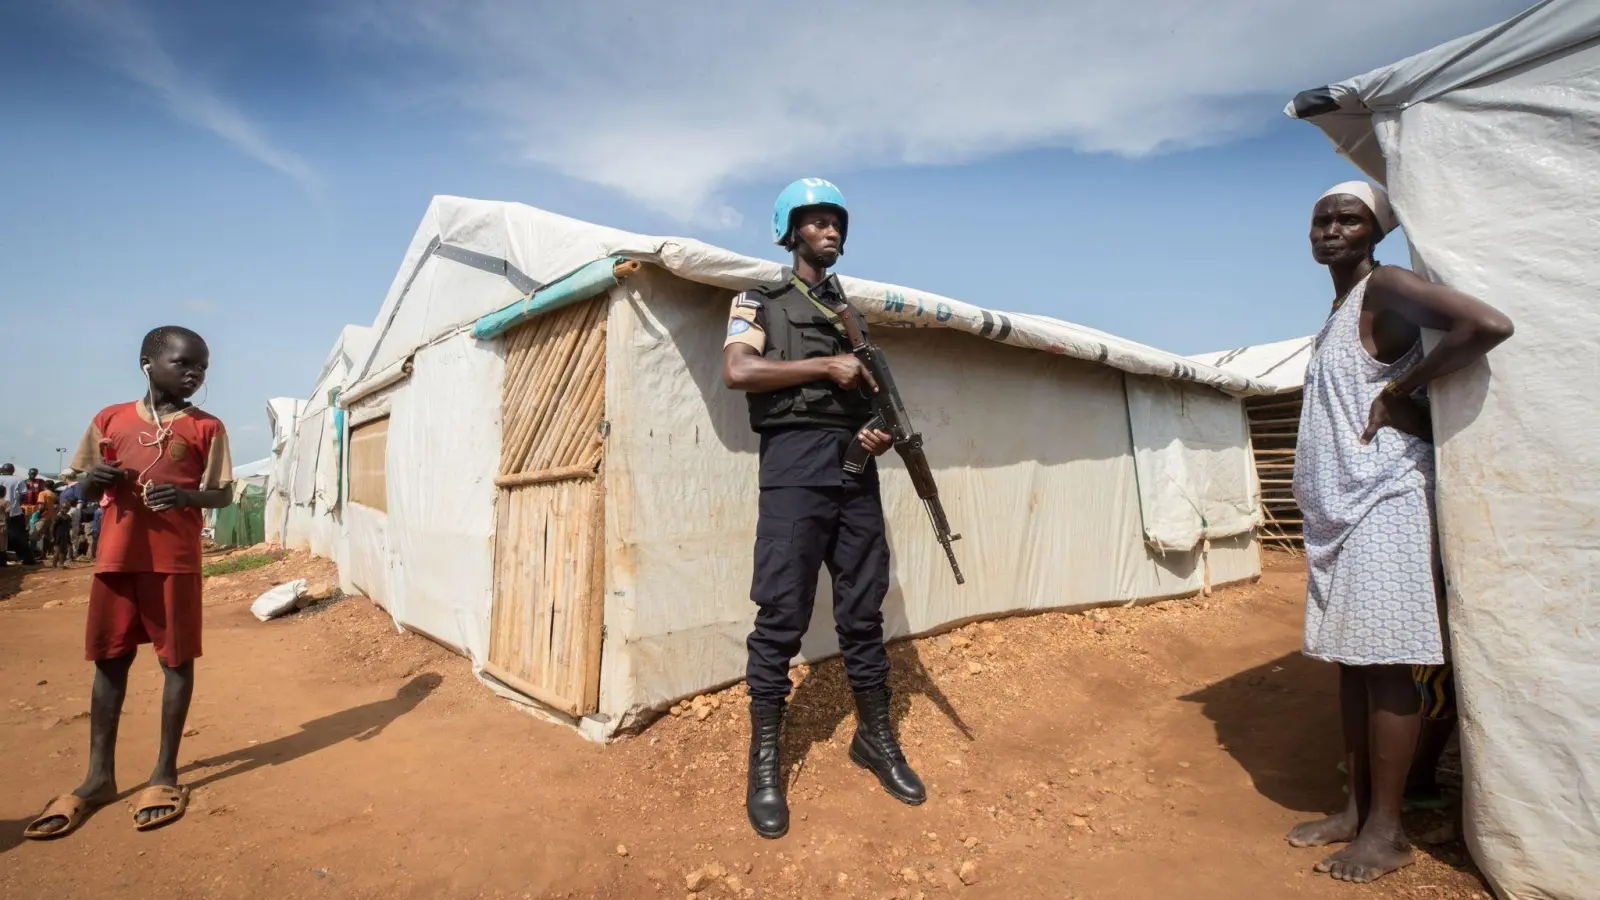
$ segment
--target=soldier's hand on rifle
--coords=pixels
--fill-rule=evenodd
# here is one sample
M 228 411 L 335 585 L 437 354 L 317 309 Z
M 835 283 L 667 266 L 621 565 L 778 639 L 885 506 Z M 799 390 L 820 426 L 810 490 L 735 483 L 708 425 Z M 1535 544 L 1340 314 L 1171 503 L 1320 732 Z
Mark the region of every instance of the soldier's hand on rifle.
M 867 368 L 852 354 L 841 354 L 828 358 L 828 377 L 842 389 L 850 390 L 864 383 L 873 391 L 877 391 L 877 385 Z
M 892 447 L 892 436 L 887 432 L 876 429 L 867 428 L 860 431 L 857 436 L 860 445 L 870 454 L 875 457 L 880 456 Z

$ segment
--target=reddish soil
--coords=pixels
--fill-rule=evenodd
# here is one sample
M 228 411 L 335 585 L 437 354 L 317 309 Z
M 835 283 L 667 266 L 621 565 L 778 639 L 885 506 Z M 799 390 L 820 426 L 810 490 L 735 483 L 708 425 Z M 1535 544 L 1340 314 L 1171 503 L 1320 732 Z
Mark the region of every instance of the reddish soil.
M 747 722 L 738 686 L 604 748 L 526 714 L 477 684 L 464 660 L 406 633 L 362 598 L 331 601 L 275 622 L 257 623 L 247 605 L 262 589 L 292 577 L 327 578 L 329 564 L 297 555 L 264 569 L 208 580 L 206 647 L 183 754 L 183 778 L 195 789 L 188 816 L 168 828 L 137 834 L 124 803 L 104 808 L 66 840 L 23 842 L 20 831 L 50 795 L 73 788 L 84 774 L 91 667 L 81 660 L 87 570 L 0 570 L 0 897 L 15 898 L 282 898 L 664 897 L 1065 898 L 1489 897 L 1453 833 L 1453 817 L 1427 813 L 1408 820 L 1414 835 L 1431 835 L 1416 865 L 1370 887 L 1342 885 L 1310 871 L 1320 852 L 1290 848 L 1281 838 L 1293 823 L 1335 808 L 1341 801 L 1333 671 L 1298 655 L 1303 582 L 1297 561 L 1271 555 L 1262 581 L 1200 599 L 1084 615 L 1047 614 L 984 624 L 893 646 L 899 717 L 908 755 L 929 784 L 930 802 L 917 809 L 898 804 L 844 757 L 854 716 L 837 660 L 802 671 L 785 740 L 794 823 L 785 840 L 764 842 L 751 833 L 742 810 Z M 118 770 L 123 790 L 137 789 L 153 762 L 161 679 L 148 651 L 135 666 L 122 728 Z

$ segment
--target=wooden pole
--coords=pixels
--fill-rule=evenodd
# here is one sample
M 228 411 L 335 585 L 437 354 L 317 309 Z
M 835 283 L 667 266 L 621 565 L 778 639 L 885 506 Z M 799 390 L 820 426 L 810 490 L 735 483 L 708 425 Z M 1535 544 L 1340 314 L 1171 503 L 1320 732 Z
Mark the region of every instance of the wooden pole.
M 595 469 L 592 465 L 582 464 L 547 470 L 500 476 L 495 479 L 496 487 L 511 488 L 572 479 L 589 479 L 595 477 Z

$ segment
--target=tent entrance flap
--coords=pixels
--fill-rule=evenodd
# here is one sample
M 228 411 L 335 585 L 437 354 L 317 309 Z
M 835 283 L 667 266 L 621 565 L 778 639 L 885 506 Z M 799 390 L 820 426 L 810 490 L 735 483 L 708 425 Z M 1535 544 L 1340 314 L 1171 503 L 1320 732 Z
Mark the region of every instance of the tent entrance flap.
M 502 401 L 503 436 L 495 544 L 495 579 L 489 651 L 485 671 L 509 686 L 571 716 L 597 711 L 603 617 L 603 482 L 599 475 L 604 447 L 605 334 L 606 298 L 600 297 L 541 316 L 507 333 Z

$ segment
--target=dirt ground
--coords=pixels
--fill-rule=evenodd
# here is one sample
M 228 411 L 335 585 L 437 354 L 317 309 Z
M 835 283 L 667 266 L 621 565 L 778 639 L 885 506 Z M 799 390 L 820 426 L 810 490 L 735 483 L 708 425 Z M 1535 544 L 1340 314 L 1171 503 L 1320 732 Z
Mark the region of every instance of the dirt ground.
M 138 834 L 123 803 L 106 807 L 63 841 L 23 842 L 20 832 L 48 797 L 76 786 L 85 769 L 90 666 L 81 659 L 88 569 L 0 571 L 0 895 L 9 898 L 679 898 L 1148 898 L 1488 898 L 1455 832 L 1452 814 L 1423 814 L 1407 820 L 1414 836 L 1427 835 L 1418 864 L 1373 886 L 1345 886 L 1311 872 L 1320 852 L 1290 848 L 1281 837 L 1295 822 L 1334 809 L 1341 801 L 1333 670 L 1298 656 L 1304 579 L 1295 560 L 1270 554 L 1262 581 L 1208 597 L 1086 615 L 1047 614 L 978 625 L 893 646 L 900 728 L 909 758 L 928 782 L 930 801 L 918 809 L 898 804 L 844 757 L 854 720 L 838 660 L 802 670 L 785 742 L 793 823 L 786 839 L 762 842 L 749 829 L 742 810 L 747 719 L 739 687 L 705 699 L 605 748 L 532 717 L 478 685 L 466 662 L 422 638 L 402 633 L 364 598 L 338 599 L 263 625 L 248 613 L 249 600 L 278 580 L 328 577 L 330 565 L 298 554 L 266 568 L 209 580 L 204 655 L 181 761 L 194 798 L 186 818 L 165 829 Z M 136 663 L 121 730 L 118 785 L 131 793 L 153 765 L 161 679 L 148 651 Z

